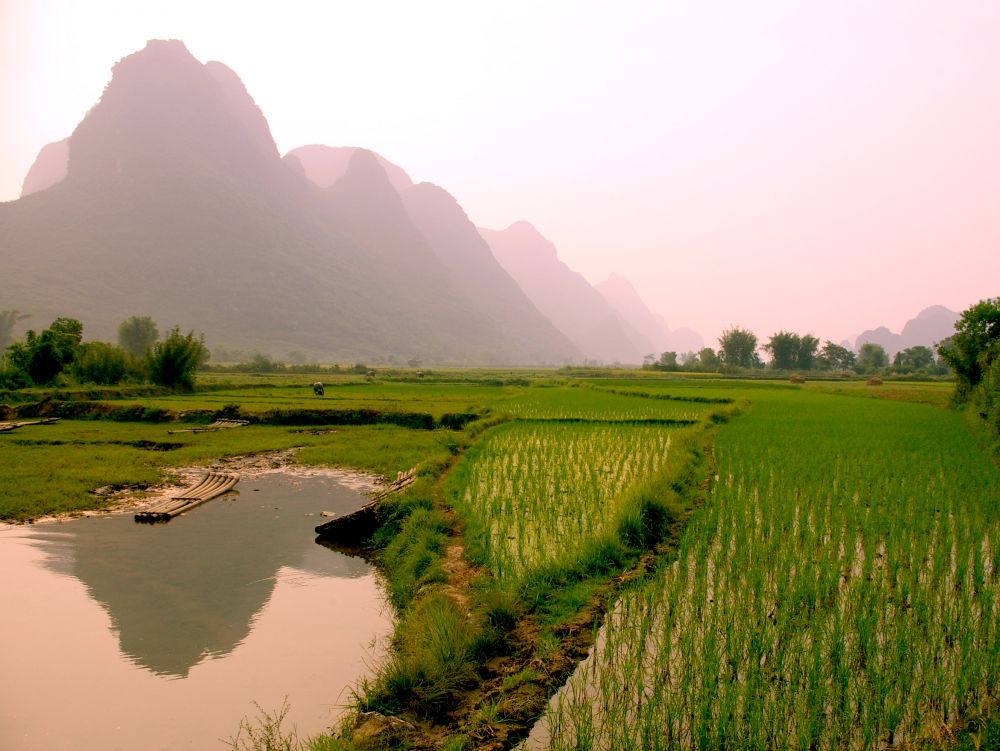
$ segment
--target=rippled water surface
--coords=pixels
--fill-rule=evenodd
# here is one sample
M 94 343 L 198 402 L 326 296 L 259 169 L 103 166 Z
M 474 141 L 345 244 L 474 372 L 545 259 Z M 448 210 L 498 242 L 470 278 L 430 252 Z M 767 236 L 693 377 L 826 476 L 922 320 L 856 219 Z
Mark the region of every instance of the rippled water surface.
M 356 681 L 368 672 L 391 629 L 392 616 L 375 573 L 367 561 L 316 545 L 313 528 L 323 521 L 320 511 L 348 512 L 366 500 L 330 477 L 272 473 L 242 480 L 237 493 L 218 498 L 162 525 L 137 524 L 131 514 L 89 518 L 27 527 L 0 527 L 0 748 L 8 751 L 114 749 L 223 749 L 245 715 L 255 715 L 254 701 L 269 711 L 279 708 L 286 695 L 291 708 L 288 719 L 304 737 L 334 724 Z

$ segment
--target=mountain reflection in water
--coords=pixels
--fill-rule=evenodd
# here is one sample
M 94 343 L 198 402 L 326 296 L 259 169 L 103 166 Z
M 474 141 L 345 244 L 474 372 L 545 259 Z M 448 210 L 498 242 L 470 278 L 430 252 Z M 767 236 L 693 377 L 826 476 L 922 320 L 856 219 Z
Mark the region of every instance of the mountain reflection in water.
M 136 524 L 131 515 L 81 520 L 35 535 L 48 555 L 46 566 L 77 578 L 110 616 L 122 653 L 135 663 L 161 675 L 183 677 L 202 660 L 226 655 L 247 638 L 255 618 L 272 594 L 278 569 L 286 567 L 330 577 L 357 578 L 372 572 L 366 561 L 315 545 L 312 529 L 322 521 L 319 511 L 327 510 L 342 514 L 360 506 L 366 499 L 326 477 L 301 477 L 285 474 L 270 474 L 242 481 L 236 494 L 219 497 L 165 524 Z

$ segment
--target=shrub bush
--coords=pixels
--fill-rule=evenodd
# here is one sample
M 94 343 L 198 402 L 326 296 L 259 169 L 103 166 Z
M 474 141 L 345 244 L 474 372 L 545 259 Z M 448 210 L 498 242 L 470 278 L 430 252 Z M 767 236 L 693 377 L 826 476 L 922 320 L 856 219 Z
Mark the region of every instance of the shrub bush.
M 195 370 L 207 359 L 208 352 L 204 344 L 203 337 L 196 339 L 192 330 L 186 335 L 181 335 L 178 327 L 174 327 L 163 341 L 154 344 L 149 361 L 150 380 L 159 385 L 186 390 L 193 390 Z

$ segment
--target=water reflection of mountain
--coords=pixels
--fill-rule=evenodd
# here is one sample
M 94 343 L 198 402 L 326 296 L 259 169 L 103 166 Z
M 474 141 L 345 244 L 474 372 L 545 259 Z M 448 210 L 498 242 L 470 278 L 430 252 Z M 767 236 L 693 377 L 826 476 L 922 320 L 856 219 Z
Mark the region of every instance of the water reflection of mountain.
M 219 498 L 163 525 L 136 524 L 131 516 L 85 519 L 61 525 L 55 533 L 38 535 L 49 554 L 49 567 L 78 578 L 111 617 L 123 653 L 137 663 L 159 674 L 183 676 L 205 657 L 226 655 L 249 635 L 256 615 L 271 596 L 279 567 L 290 567 L 324 576 L 352 578 L 367 575 L 372 569 L 364 560 L 315 546 L 313 530 L 320 510 L 346 512 L 364 503 L 364 498 L 326 478 L 301 478 L 284 475 L 268 475 L 241 483 L 237 499 Z

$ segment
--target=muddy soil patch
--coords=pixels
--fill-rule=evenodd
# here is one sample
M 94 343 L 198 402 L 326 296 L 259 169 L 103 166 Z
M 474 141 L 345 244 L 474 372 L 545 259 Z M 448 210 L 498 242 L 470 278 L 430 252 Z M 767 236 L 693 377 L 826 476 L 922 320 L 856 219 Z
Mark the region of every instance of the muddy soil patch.
M 195 483 L 208 471 L 236 474 L 243 480 L 270 474 L 283 473 L 303 477 L 328 477 L 336 479 L 339 484 L 364 495 L 371 495 L 385 488 L 385 483 L 380 476 L 364 471 L 345 468 L 300 465 L 293 463 L 296 449 L 222 458 L 206 465 L 181 467 L 170 470 L 173 478 L 170 482 L 152 486 L 102 486 L 91 492 L 105 501 L 100 508 L 48 515 L 24 522 L 10 522 L 14 524 L 33 524 L 54 522 L 77 518 L 139 512 L 172 496 L 181 489 Z

